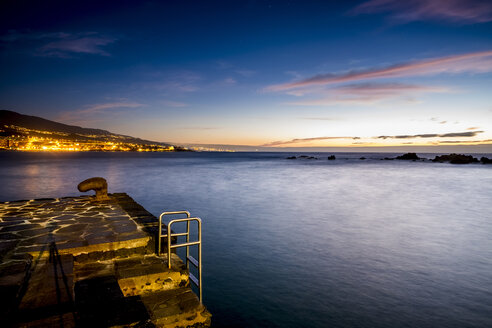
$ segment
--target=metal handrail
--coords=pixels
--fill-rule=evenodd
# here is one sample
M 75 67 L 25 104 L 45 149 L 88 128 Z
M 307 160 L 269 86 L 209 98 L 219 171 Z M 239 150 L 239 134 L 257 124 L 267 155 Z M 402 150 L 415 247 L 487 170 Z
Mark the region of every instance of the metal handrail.
M 165 212 L 160 215 L 159 220 L 159 243 L 158 250 L 160 256 L 162 232 L 162 218 L 166 215 L 186 214 L 187 218 L 171 220 L 168 224 L 167 229 L 167 242 L 168 268 L 171 269 L 171 251 L 173 248 L 186 247 L 186 267 L 187 267 L 190 280 L 198 287 L 199 293 L 199 299 L 202 304 L 202 274 L 201 265 L 202 261 L 201 238 L 201 219 L 197 217 L 191 218 L 189 211 L 178 211 L 174 212 Z M 196 221 L 198 225 L 198 241 L 190 241 L 190 221 Z M 177 223 L 180 222 L 186 222 L 186 233 L 172 233 L 171 227 L 173 223 Z M 181 236 L 186 236 L 186 242 L 184 243 L 171 245 L 172 237 L 178 237 Z M 198 261 L 189 254 L 189 246 L 198 246 Z M 190 271 L 190 261 L 198 270 L 198 280 Z
M 186 264 L 188 271 L 189 276 L 191 281 L 198 287 L 199 293 L 199 299 L 202 304 L 202 274 L 201 265 L 202 261 L 201 238 L 201 219 L 197 217 L 190 218 L 171 220 L 168 224 L 167 245 L 168 243 L 168 268 L 171 269 L 171 248 L 186 247 Z M 178 222 L 186 222 L 187 224 L 186 243 L 177 244 L 171 245 L 171 237 L 184 234 L 172 234 L 171 225 Z M 189 221 L 196 221 L 198 224 L 198 240 L 193 242 L 189 241 Z M 194 245 L 198 245 L 198 261 L 189 254 L 189 247 Z M 190 261 L 198 270 L 198 279 L 190 272 L 189 267 Z
M 191 215 L 190 215 L 189 211 L 171 211 L 169 212 L 163 212 L 159 217 L 158 237 L 158 250 L 157 254 L 160 255 L 161 251 L 162 227 L 162 218 L 167 215 L 171 215 L 186 214 L 187 218 L 190 218 Z M 189 224 L 187 224 L 187 234 L 189 234 Z M 170 231 L 169 227 L 168 226 L 168 231 Z

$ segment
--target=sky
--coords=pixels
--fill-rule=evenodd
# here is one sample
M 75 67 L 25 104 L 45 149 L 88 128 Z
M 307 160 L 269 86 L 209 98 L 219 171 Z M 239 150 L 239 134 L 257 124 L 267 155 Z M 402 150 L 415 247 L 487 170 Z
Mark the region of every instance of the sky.
M 6 0 L 0 6 L 0 108 L 42 117 L 63 123 L 101 129 L 151 140 L 184 144 L 246 145 L 268 149 L 272 147 L 341 147 L 432 146 L 435 150 L 442 146 L 485 145 L 492 153 L 492 0 L 447 0 L 285 1 L 18 1 Z

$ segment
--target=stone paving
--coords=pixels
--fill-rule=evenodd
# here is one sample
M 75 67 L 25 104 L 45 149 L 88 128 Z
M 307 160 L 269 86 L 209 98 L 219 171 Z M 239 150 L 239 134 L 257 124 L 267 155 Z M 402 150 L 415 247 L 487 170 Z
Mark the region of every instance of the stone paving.
M 59 253 L 69 253 L 73 255 L 95 251 L 103 251 L 113 249 L 146 246 L 150 238 L 115 201 L 93 203 L 89 196 L 67 198 L 8 202 L 0 204 L 0 259 L 21 256 L 26 253 L 33 255 L 49 255 L 48 249 L 50 244 L 55 243 Z
M 57 326 L 70 327 L 96 326 L 107 327 L 129 326 L 154 327 L 208 327 L 210 323 L 210 314 L 191 291 L 186 267 L 176 254 L 172 255 L 172 269 L 167 269 L 167 256 L 158 256 L 154 254 L 156 239 L 157 219 L 125 194 L 112 194 L 109 200 L 96 202 L 90 196 L 30 200 L 0 203 L 0 314 L 6 326 L 29 327 Z

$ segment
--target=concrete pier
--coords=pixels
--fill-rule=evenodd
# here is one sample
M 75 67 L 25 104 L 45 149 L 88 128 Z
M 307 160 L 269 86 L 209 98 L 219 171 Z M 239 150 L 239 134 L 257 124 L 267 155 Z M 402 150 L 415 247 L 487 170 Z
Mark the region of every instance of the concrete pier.
M 157 219 L 126 194 L 111 194 L 109 200 L 96 202 L 90 196 L 30 200 L 0 203 L 0 300 L 0 315 L 7 326 L 18 327 L 129 327 L 210 327 L 210 314 L 191 290 L 186 265 L 173 253 L 171 257 L 172 269 L 167 269 L 167 255 L 156 256 L 155 249 L 157 230 Z

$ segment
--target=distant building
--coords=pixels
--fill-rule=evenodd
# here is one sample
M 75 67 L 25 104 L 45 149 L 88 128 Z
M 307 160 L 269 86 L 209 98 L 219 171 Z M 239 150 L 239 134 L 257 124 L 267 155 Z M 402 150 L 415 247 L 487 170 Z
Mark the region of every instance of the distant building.
M 9 149 L 10 143 L 8 137 L 0 137 L 0 149 Z

